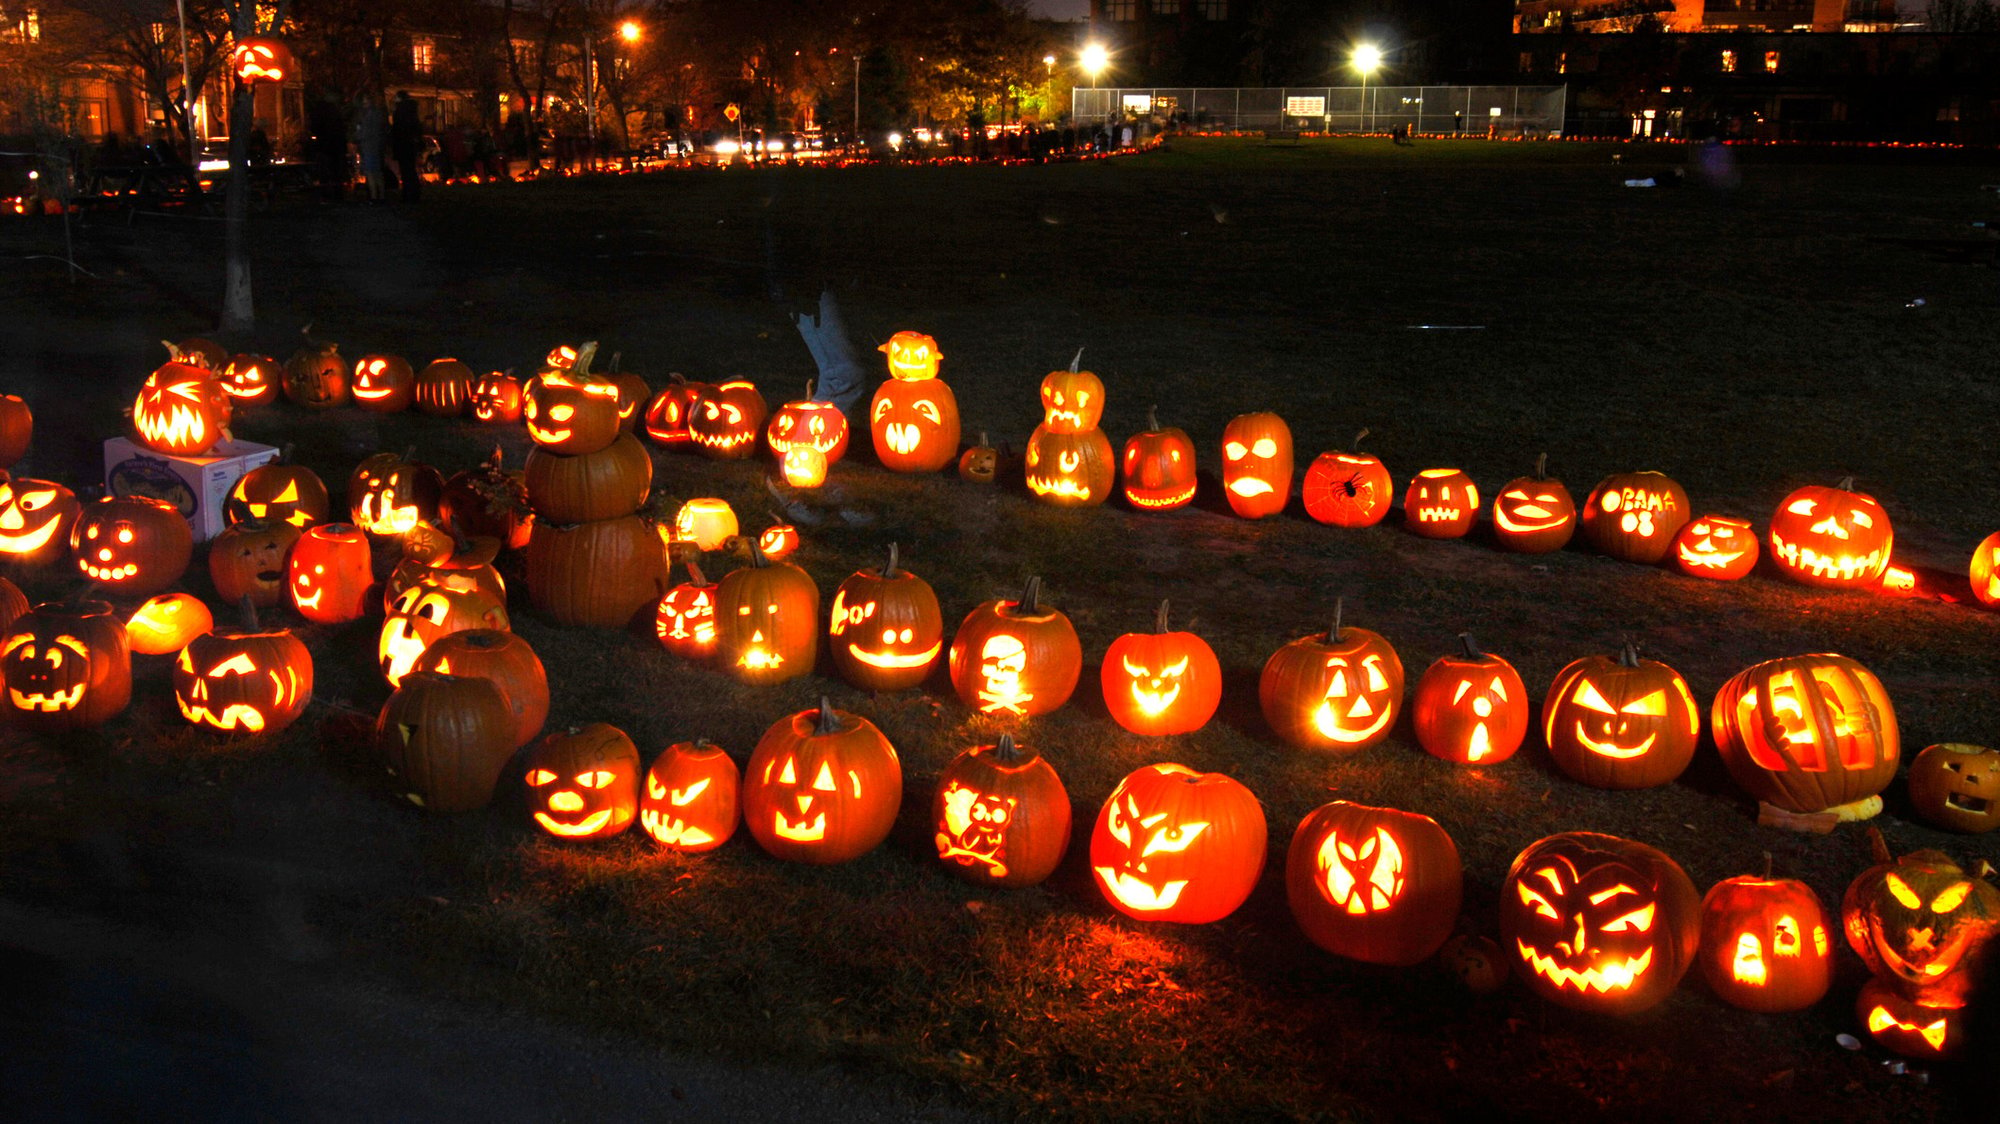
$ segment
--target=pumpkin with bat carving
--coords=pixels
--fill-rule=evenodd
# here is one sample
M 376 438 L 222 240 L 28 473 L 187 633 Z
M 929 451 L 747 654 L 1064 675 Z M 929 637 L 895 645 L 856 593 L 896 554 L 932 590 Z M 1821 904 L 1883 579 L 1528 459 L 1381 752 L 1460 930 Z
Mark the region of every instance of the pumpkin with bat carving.
M 1312 811 L 1299 823 L 1286 858 L 1285 879 L 1288 900 L 1296 921 L 1314 943 L 1334 954 L 1370 963 L 1407 967 L 1428 958 L 1453 934 L 1462 898 L 1462 865 L 1452 838 L 1430 817 L 1391 808 L 1371 807 L 1337 799 Z

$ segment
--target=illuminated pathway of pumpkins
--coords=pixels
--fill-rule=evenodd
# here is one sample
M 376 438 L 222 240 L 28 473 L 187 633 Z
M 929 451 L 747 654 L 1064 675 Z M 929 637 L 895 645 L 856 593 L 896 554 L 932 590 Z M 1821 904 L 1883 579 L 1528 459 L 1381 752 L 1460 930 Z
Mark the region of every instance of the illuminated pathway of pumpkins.
M 353 622 L 383 604 L 379 667 L 394 690 L 377 721 L 377 743 L 411 802 L 437 813 L 486 807 L 505 765 L 522 746 L 533 822 L 559 839 L 602 838 L 638 825 L 661 846 L 694 853 L 722 846 L 740 824 L 774 857 L 819 865 L 854 860 L 884 842 L 902 804 L 901 764 L 885 736 L 864 717 L 822 705 L 778 720 L 743 769 L 705 741 L 670 746 L 645 769 L 632 739 L 605 723 L 540 738 L 550 701 L 540 659 L 509 627 L 507 593 L 492 563 L 502 549 L 524 549 L 529 603 L 560 624 L 616 629 L 649 611 L 666 651 L 716 663 L 751 685 L 813 673 L 823 620 L 837 676 L 872 692 L 918 686 L 942 657 L 964 705 L 990 715 L 1033 716 L 1064 706 L 1084 671 L 1078 633 L 1030 579 L 1019 597 L 979 604 L 947 641 L 937 595 L 887 546 L 883 563 L 844 580 L 823 615 L 819 588 L 785 557 L 799 545 L 795 527 L 765 530 L 746 565 L 711 582 L 691 560 L 740 534 L 726 502 L 696 498 L 661 529 L 642 517 L 653 466 L 642 440 L 720 458 L 748 458 L 767 446 L 791 487 L 818 488 L 850 443 L 847 417 L 809 396 L 770 412 L 753 384 L 674 382 L 656 393 L 635 375 L 595 371 L 596 345 L 557 348 L 527 383 L 442 358 L 417 371 L 397 356 L 365 355 L 350 366 L 331 345 L 308 344 L 284 364 L 188 340 L 147 380 L 132 410 L 139 441 L 172 457 L 202 457 L 220 441 L 233 412 L 276 401 L 523 424 L 535 446 L 520 477 L 492 461 L 448 479 L 408 454 L 378 453 L 353 470 L 343 524 L 313 471 L 273 461 L 241 477 L 208 558 L 217 594 L 245 614 L 241 627 L 219 627 L 201 599 L 168 590 L 191 563 L 194 534 L 173 503 L 135 496 L 83 505 L 60 483 L 18 478 L 0 482 L 0 550 L 25 566 L 73 565 L 108 597 L 145 602 L 125 620 L 100 600 L 35 606 L 0 578 L 6 706 L 25 727 L 54 732 L 103 724 L 130 701 L 130 651 L 174 656 L 173 692 L 187 721 L 228 733 L 274 732 L 299 718 L 313 694 L 312 655 L 287 629 L 259 627 L 255 611 L 289 605 L 313 623 Z M 1522 850 L 1502 885 L 1500 942 L 1461 936 L 1452 955 L 1477 987 L 1512 971 L 1549 1001 L 1623 1015 L 1658 1004 L 1697 961 L 1716 995 L 1752 1011 L 1798 1011 L 1828 990 L 1835 921 L 1803 882 L 1733 877 L 1701 896 L 1675 861 L 1652 847 L 1611 836 L 1568 831 Z M 1806 655 L 1761 662 L 1727 681 L 1709 709 L 1713 736 L 1731 775 L 1775 821 L 1803 827 L 1874 816 L 1901 757 L 1896 714 L 1878 678 L 1844 656 Z M 1966 1005 L 2000 920 L 2000 889 L 1935 852 L 1881 856 L 1850 888 L 1838 926 L 1875 976 L 1861 994 L 1860 1021 L 1883 1048 L 1924 1059 L 1961 1050 Z M 1330 952 L 1377 964 L 1414 965 L 1448 942 L 1460 911 L 1462 868 L 1453 840 L 1428 816 L 1335 800 L 1304 817 L 1284 857 L 1288 902 L 1306 936 Z M 1230 776 L 1159 763 L 1129 773 L 1105 802 L 1090 835 L 1090 868 L 1109 903 L 1134 918 L 1206 923 L 1236 911 L 1261 876 L 1269 831 L 1257 797 Z M 1578 505 L 1542 466 L 1501 488 L 1489 511 L 1499 546 L 1526 553 L 1560 550 L 1577 530 L 1602 554 L 1726 582 L 1750 572 L 1761 545 L 1747 520 L 1693 512 L 1682 488 L 1657 472 L 1613 475 Z M 1693 759 L 1702 711 L 1681 674 L 1628 648 L 1565 666 L 1544 697 L 1541 734 L 1560 769 L 1587 785 L 1626 790 L 1670 783 Z M 932 802 L 935 850 L 947 869 L 985 886 L 1032 886 L 1054 871 L 1071 838 L 1070 800 L 1050 762 L 1004 736 L 949 763 Z M 1194 498 L 1196 446 L 1155 418 L 1117 454 L 1100 428 L 1105 386 L 1075 364 L 1041 383 L 1045 419 L 1025 447 L 1025 480 L 1035 497 L 1066 507 L 1105 503 L 1118 477 L 1133 509 L 1168 511 Z M 1336 613 L 1329 629 L 1287 643 L 1263 667 L 1258 699 L 1269 728 L 1287 744 L 1347 754 L 1382 741 L 1403 717 L 1406 671 L 1390 642 Z M 1504 762 L 1527 738 L 1531 701 L 1517 671 L 1464 636 L 1463 651 L 1432 663 L 1406 697 L 1415 738 L 1430 755 L 1471 766 Z M 1906 593 L 1914 577 L 1891 567 L 1892 523 L 1880 504 L 1845 483 L 1796 490 L 1771 517 L 1769 550 L 1781 573 L 1816 586 Z M 890 375 L 868 407 L 869 436 L 886 468 L 992 483 L 999 457 L 984 441 L 961 453 L 958 410 L 930 336 L 900 331 L 884 346 Z M 1099 669 L 1106 710 L 1127 731 L 1155 736 L 1200 730 L 1220 705 L 1223 669 L 1208 642 L 1172 628 L 1163 603 L 1154 630 L 1117 637 Z M 1910 769 L 1911 802 L 1938 826 L 1975 833 L 2000 825 L 2000 752 L 1945 744 L 1924 750 Z M 1291 432 L 1275 413 L 1238 416 L 1222 432 L 1223 488 L 1234 513 L 1253 520 L 1285 510 L 1295 481 Z M 1375 526 L 1394 503 L 1390 472 L 1358 444 L 1319 455 L 1302 476 L 1306 514 L 1333 527 Z M 1402 497 L 1407 529 L 1426 538 L 1465 536 L 1483 508 L 1477 485 L 1460 469 L 1419 471 Z M 1974 598 L 2000 606 L 2000 533 L 1979 544 L 1968 573 Z M 33 427 L 28 404 L 0 397 L 0 464 L 22 457 Z M 400 540 L 402 558 L 378 584 L 370 540 Z

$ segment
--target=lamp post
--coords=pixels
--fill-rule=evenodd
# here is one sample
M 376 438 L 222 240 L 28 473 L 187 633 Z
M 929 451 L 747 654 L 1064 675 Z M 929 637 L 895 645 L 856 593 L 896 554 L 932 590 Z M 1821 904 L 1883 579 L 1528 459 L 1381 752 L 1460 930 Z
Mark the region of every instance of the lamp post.
M 1090 78 L 1092 91 L 1098 90 L 1098 77 L 1108 64 L 1108 51 L 1102 44 L 1094 42 L 1085 45 L 1079 55 L 1079 64 Z M 1101 117 L 1108 118 L 1110 114 L 1102 112 L 1102 106 L 1096 106 Z
M 591 165 L 594 170 L 597 163 L 597 136 L 596 71 L 594 57 L 594 46 L 595 34 L 587 29 L 584 38 L 586 70 L 585 81 L 585 93 L 587 124 L 587 135 L 589 143 Z M 637 21 L 628 19 L 621 22 L 616 30 L 617 36 L 627 44 L 635 44 L 643 37 L 643 28 Z
M 1352 56 L 1352 64 L 1361 77 L 1362 129 L 1364 133 L 1368 132 L 1371 115 L 1368 110 L 1368 80 L 1370 73 L 1380 65 L 1382 60 L 1382 53 L 1376 45 L 1364 43 L 1356 47 Z

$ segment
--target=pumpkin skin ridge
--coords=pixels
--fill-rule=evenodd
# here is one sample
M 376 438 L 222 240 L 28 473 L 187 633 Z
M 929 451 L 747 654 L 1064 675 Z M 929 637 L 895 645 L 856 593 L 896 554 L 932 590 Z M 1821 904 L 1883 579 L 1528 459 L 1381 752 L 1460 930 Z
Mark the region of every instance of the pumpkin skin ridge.
M 1383 741 L 1393 732 L 1405 707 L 1405 669 L 1393 645 L 1383 635 L 1364 628 L 1338 626 L 1329 632 L 1306 635 L 1283 646 L 1268 659 L 1259 677 L 1259 703 L 1266 722 L 1285 743 L 1307 750 L 1325 750 L 1344 755 L 1359 752 Z M 1380 698 L 1360 717 L 1361 727 L 1352 729 L 1346 724 L 1372 693 Z M 1381 688 L 1371 687 L 1375 673 L 1384 679 Z M 1346 702 L 1350 682 L 1354 702 Z
M 1701 936 L 1696 958 L 1711 989 L 1728 1004 L 1742 1009 L 1770 1013 L 1800 1010 L 1813 1006 L 1826 994 L 1831 982 L 1832 960 L 1829 947 L 1829 922 L 1816 894 L 1802 881 L 1740 875 L 1715 884 L 1703 898 Z M 1773 915 L 1791 920 L 1798 948 L 1787 954 L 1766 933 L 1776 931 L 1765 920 Z M 1747 948 L 1743 936 L 1755 938 Z
M 536 520 L 526 550 L 526 581 L 531 604 L 549 618 L 563 625 L 617 629 L 626 627 L 642 609 L 652 607 L 669 584 L 665 554 L 654 527 L 636 514 L 618 518 L 566 526 Z
M 376 722 L 376 742 L 391 772 L 404 786 L 403 798 L 428 812 L 446 814 L 476 810 L 489 804 L 512 753 L 512 720 L 500 688 L 488 680 L 421 671 L 410 674 L 385 702 Z M 422 745 L 415 744 L 418 731 L 424 734 Z
M 653 466 L 650 454 L 632 433 L 621 432 L 609 446 L 590 454 L 564 455 L 533 446 L 526 457 L 525 481 L 530 505 L 538 517 L 560 524 L 591 522 L 634 514 L 644 506 L 652 488 Z
M 1564 773 L 1583 784 L 1610 790 L 1631 790 L 1668 784 L 1681 775 L 1692 761 L 1699 739 L 1701 710 L 1683 676 L 1662 662 L 1640 659 L 1632 652 L 1632 666 L 1602 655 L 1585 656 L 1559 670 L 1542 705 L 1544 739 L 1553 760 Z M 1647 717 L 1657 719 L 1657 726 L 1638 748 L 1618 740 L 1615 732 Z M 1661 714 L 1622 718 L 1636 713 L 1627 707 L 1643 707 L 1655 692 L 1663 692 Z M 1594 700 L 1612 708 L 1612 713 L 1594 711 L 1576 700 L 1588 686 Z M 1602 724 L 1602 741 L 1591 736 L 1584 724 Z M 1682 713 L 1688 718 L 1685 730 L 1673 719 Z
M 864 717 L 833 709 L 822 699 L 821 707 L 781 718 L 762 735 L 744 771 L 742 802 L 745 824 L 760 847 L 778 859 L 821 865 L 849 862 L 869 853 L 887 839 L 901 806 L 903 786 L 899 757 L 885 735 Z M 779 768 L 781 758 L 793 768 L 793 781 L 786 782 Z M 833 788 L 819 788 L 819 773 L 823 768 Z M 786 796 L 776 790 L 789 783 Z

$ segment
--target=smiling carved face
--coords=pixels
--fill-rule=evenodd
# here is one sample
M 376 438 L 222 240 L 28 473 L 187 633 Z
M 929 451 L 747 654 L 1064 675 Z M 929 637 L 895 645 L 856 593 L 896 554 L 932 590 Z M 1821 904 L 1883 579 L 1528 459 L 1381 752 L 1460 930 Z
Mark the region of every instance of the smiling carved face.
M 527 387 L 522 415 L 531 439 L 544 449 L 566 455 L 587 455 L 611 446 L 620 432 L 618 389 L 614 383 L 576 377 L 561 371 L 546 371 Z
M 636 816 L 639 794 L 638 753 L 630 738 L 615 728 L 599 722 L 576 731 L 550 735 L 529 749 L 524 772 L 532 819 L 547 833 L 562 839 L 600 838 L 615 835 L 627 829 Z
M 643 831 L 658 844 L 670 850 L 692 853 L 712 850 L 726 842 L 737 828 L 740 778 L 736 765 L 720 748 L 706 742 L 677 744 L 664 751 L 648 770 L 638 804 L 638 820 Z
M 1894 534 L 1887 513 L 1873 497 L 1841 488 L 1810 486 L 1797 490 L 1781 502 L 1770 523 L 1769 536 L 1772 558 L 1787 575 L 1808 584 L 1846 588 L 1866 586 L 1878 580 L 1890 562 Z
M 351 393 L 357 405 L 363 410 L 385 413 L 406 410 L 412 402 L 415 378 L 412 368 L 406 360 L 393 355 L 371 354 L 357 358 L 352 376 Z
M 1492 514 L 1496 542 L 1511 550 L 1534 553 L 1556 550 L 1567 544 L 1575 529 L 1576 511 L 1572 496 L 1559 480 L 1524 476 L 1507 484 L 1494 499 Z
M 1867 870 L 1850 885 L 1843 900 L 1843 923 L 1849 944 L 1876 975 L 1893 980 L 1905 991 L 1962 1002 L 1976 985 L 1977 966 L 2000 929 L 2000 888 L 1973 876 L 1941 852 L 1925 849 Z
M 1636 650 L 1628 647 L 1618 660 L 1596 655 L 1575 661 L 1557 673 L 1543 708 L 1545 739 L 1557 764 L 1572 777 L 1601 788 L 1630 789 L 1666 783 L 1678 776 L 1692 759 L 1699 728 L 1699 709 L 1684 679 L 1666 664 L 1638 658 Z
M 899 331 L 877 349 L 886 354 L 890 376 L 897 381 L 922 381 L 936 378 L 942 356 L 934 339 L 926 334 L 910 331 Z
M 1716 580 L 1736 580 L 1748 574 L 1755 566 L 1761 551 L 1754 529 L 1747 520 L 1715 515 L 1705 515 L 1689 521 L 1678 533 L 1673 544 L 1673 556 L 1679 569 L 1688 575 Z

